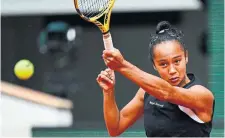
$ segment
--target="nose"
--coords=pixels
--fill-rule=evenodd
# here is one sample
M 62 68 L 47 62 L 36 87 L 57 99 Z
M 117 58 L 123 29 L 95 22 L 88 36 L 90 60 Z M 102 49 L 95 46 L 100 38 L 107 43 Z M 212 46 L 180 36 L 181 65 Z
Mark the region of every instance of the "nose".
M 169 68 L 169 74 L 172 75 L 176 73 L 176 70 L 172 64 Z

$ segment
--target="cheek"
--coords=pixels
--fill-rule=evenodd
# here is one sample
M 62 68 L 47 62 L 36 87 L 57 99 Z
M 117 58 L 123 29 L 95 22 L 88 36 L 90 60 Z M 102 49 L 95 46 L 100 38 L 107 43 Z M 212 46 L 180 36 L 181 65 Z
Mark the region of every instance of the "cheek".
M 185 62 L 181 62 L 183 63 L 181 64 L 177 67 L 177 69 L 180 74 L 181 75 L 182 75 L 186 73 L 186 63 Z
M 158 71 L 158 72 L 162 79 L 167 80 L 169 75 L 168 72 L 168 70 L 166 69 L 161 69 L 159 70 Z

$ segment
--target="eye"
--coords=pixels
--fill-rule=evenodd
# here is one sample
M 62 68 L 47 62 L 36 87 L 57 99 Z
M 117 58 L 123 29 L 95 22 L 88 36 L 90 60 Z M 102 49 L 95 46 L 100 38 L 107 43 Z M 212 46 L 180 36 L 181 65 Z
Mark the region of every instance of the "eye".
M 160 63 L 161 68 L 162 67 L 166 67 L 167 65 L 167 63 Z
M 180 60 L 175 60 L 175 63 L 178 64 L 180 63 Z

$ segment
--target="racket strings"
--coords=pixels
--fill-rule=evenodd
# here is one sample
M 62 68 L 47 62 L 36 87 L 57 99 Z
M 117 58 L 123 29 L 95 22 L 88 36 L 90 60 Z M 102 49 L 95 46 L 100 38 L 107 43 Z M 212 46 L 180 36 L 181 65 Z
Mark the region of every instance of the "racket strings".
M 97 10 L 99 6 L 99 0 L 95 1 L 97 0 L 93 1 L 93 0 L 92 1 L 88 0 L 84 0 L 80 6 L 79 4 L 80 10 L 82 9 L 81 13 L 82 11 L 83 13 L 82 14 L 86 16 L 87 17 L 92 17 L 98 15 L 98 10 Z
M 101 14 L 108 8 L 110 0 L 78 0 L 78 7 L 81 13 L 88 18 L 94 17 L 100 14 Z

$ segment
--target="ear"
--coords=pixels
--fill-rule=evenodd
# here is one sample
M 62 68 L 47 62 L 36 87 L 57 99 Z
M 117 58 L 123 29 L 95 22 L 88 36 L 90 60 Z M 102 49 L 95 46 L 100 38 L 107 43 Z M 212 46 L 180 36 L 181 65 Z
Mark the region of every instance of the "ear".
M 185 56 L 186 62 L 187 65 L 188 61 L 188 51 L 186 49 L 186 56 L 185 54 L 186 58 Z
M 156 70 L 157 72 L 157 70 L 154 64 L 153 65 L 154 70 Z

